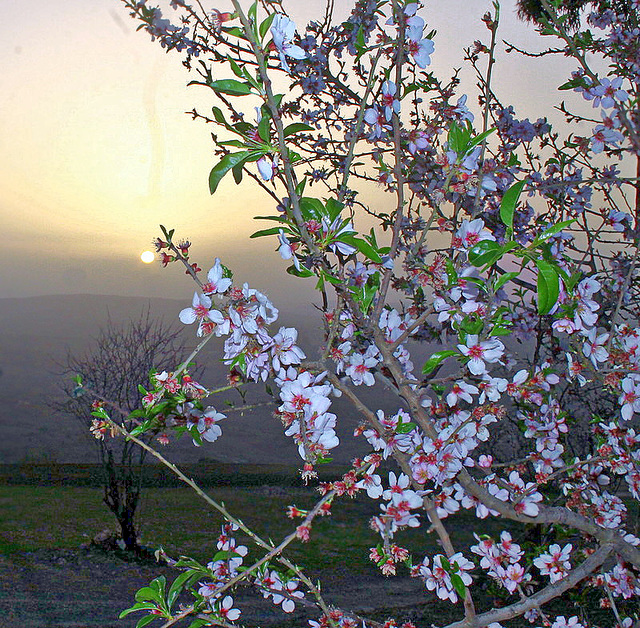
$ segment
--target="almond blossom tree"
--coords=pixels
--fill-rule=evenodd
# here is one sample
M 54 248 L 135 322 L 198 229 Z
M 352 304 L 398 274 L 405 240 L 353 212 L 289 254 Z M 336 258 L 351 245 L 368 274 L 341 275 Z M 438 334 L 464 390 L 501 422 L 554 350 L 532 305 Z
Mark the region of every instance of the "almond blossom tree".
M 273 391 L 277 417 L 298 448 L 304 477 L 309 483 L 339 444 L 332 396 L 343 396 L 362 419 L 357 431 L 370 448 L 343 477 L 319 486 L 321 497 L 312 510 L 289 509 L 301 522 L 278 544 L 263 540 L 224 507 L 193 488 L 228 520 L 223 546 L 207 566 L 187 558 L 165 560 L 181 571 L 167 594 L 162 579 L 141 590 L 130 612 L 148 611 L 140 626 L 161 617 L 166 627 L 177 624 L 233 626 L 242 616 L 233 599 L 234 588 L 244 582 L 288 613 L 303 603 L 318 609 L 311 626 L 383 626 L 380 622 L 338 607 L 285 555 L 288 544 L 313 538 L 312 522 L 346 497 L 361 492 L 381 502 L 370 525 L 381 537 L 369 556 L 386 576 L 404 572 L 423 581 L 425 593 L 460 606 L 459 618 L 447 628 L 518 625 L 569 627 L 629 626 L 638 619 L 640 544 L 627 515 L 640 499 L 640 439 L 635 430 L 640 362 L 637 267 L 640 232 L 640 197 L 637 177 L 622 174 L 640 153 L 640 49 L 637 34 L 638 2 L 627 4 L 623 15 L 604 1 L 588 16 L 585 29 L 571 32 L 557 2 L 544 0 L 541 34 L 553 38 L 552 50 L 576 64 L 562 89 L 596 109 L 592 118 L 573 111 L 568 97 L 559 109 L 583 133 L 554 130 L 548 119 L 520 120 L 492 85 L 499 26 L 499 4 L 482 17 L 488 36 L 464 52 L 479 81 L 479 119 L 469 108 L 456 74 L 445 82 L 427 69 L 437 51 L 435 34 L 427 29 L 428 8 L 403 0 L 357 0 L 347 20 L 333 23 L 333 2 L 328 2 L 324 18 L 299 31 L 279 0 L 266 0 L 247 6 L 236 0 L 228 12 L 173 0 L 174 20 L 143 1 L 123 0 L 134 19 L 167 50 L 186 54 L 184 64 L 212 97 L 211 114 L 191 113 L 212 127 L 216 160 L 208 181 L 212 195 L 230 172 L 237 185 L 249 177 L 266 194 L 265 227 L 252 236 L 270 238 L 292 275 L 315 282 L 326 337 L 316 352 L 298 347 L 295 328 L 274 326 L 280 313 L 263 292 L 234 283 L 232 272 L 217 260 L 205 279 L 165 227 L 156 245 L 163 264 L 182 263 L 200 289 L 179 317 L 185 323 L 199 322 L 200 350 L 212 336 L 224 337 L 223 361 L 229 366 L 231 385 L 264 381 Z M 125 430 L 104 407 L 96 410 L 96 418 L 136 443 L 144 433 L 165 439 L 188 431 L 196 442 L 219 439 L 218 412 L 184 376 L 188 360 L 173 371 L 154 375 L 135 429 Z M 441 552 L 413 556 L 400 540 L 409 528 L 436 533 Z M 573 610 L 569 592 L 587 587 L 607 614 L 606 624 L 582 607 L 557 616 L 553 600 Z M 583 416 L 589 408 L 570 403 L 580 389 L 594 390 L 615 409 L 606 416 Z M 449 524 L 464 510 L 477 516 L 476 544 L 466 547 Z M 361 391 L 377 387 L 395 403 L 395 413 L 368 406 Z M 245 565 L 246 551 L 231 538 L 234 526 L 253 541 L 263 556 Z M 498 586 L 501 604 L 486 606 L 479 581 Z M 191 591 L 193 603 L 176 611 L 173 603 L 181 590 Z M 516 525 L 539 530 L 536 541 L 514 533 Z M 365 200 L 373 187 L 386 201 L 371 207 Z M 152 447 L 148 449 L 188 483 L 194 484 Z M 508 436 L 517 448 L 503 446 Z

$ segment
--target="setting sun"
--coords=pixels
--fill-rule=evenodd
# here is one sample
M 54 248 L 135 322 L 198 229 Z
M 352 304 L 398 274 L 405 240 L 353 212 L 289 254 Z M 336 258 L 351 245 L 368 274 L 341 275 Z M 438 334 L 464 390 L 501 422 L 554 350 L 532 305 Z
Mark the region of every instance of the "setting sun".
M 155 254 L 151 251 L 147 250 L 143 252 L 142 252 L 140 256 L 141 261 L 146 264 L 148 264 L 153 263 L 155 259 Z

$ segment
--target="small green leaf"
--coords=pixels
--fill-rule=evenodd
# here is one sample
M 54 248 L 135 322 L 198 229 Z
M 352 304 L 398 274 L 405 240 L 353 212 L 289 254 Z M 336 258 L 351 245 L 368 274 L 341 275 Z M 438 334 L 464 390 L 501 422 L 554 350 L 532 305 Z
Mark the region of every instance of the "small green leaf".
M 333 222 L 337 218 L 345 205 L 332 198 L 328 198 L 326 202 L 326 208 L 330 221 Z M 371 232 L 373 236 L 373 229 Z
M 225 117 L 223 113 L 219 107 L 213 106 L 212 109 L 212 113 L 214 117 L 217 122 L 226 126 L 226 121 Z
M 448 140 L 449 148 L 459 155 L 463 155 L 467 150 L 470 137 L 470 132 L 467 128 L 463 128 L 455 122 L 450 125 L 448 133 Z
M 233 26 L 229 27 L 222 27 L 222 31 L 228 34 L 239 38 L 246 39 L 246 37 L 243 30 L 240 28 L 236 26 Z
M 544 260 L 537 260 L 536 265 L 538 269 L 537 287 L 538 309 L 539 314 L 543 315 L 548 313 L 557 302 L 559 294 L 559 276 L 553 265 Z
M 150 428 L 153 422 L 153 418 L 151 418 L 144 421 L 139 425 L 130 431 L 131 436 L 137 436 L 144 433 L 148 429 Z
M 497 325 L 492 328 L 489 334 L 490 337 L 497 336 L 504 336 L 508 335 L 512 333 L 512 328 L 504 325 Z
M 378 252 L 364 239 L 348 235 L 340 235 L 339 241 L 354 247 L 369 259 L 376 263 L 382 263 L 382 260 Z
M 194 576 L 194 572 L 190 571 L 186 571 L 178 576 L 174 581 L 171 586 L 167 595 L 167 603 L 169 610 L 170 610 L 175 600 L 185 586 L 187 582 L 190 578 Z
M 186 556 L 181 556 L 177 562 L 174 566 L 179 569 L 182 568 L 190 568 L 188 569 L 199 571 L 203 574 L 208 574 L 208 572 L 204 566 L 194 559 Z
M 209 185 L 210 193 L 214 194 L 221 180 L 230 170 L 250 157 L 250 153 L 246 151 L 239 152 L 225 155 L 221 160 L 211 171 L 209 177 Z
M 490 134 L 497 130 L 496 128 L 492 128 L 483 132 L 472 138 L 469 142 L 467 150 L 469 150 L 473 148 L 477 145 L 484 141 Z
M 293 123 L 288 125 L 288 126 L 284 128 L 284 137 L 287 137 L 295 133 L 308 131 L 312 131 L 315 129 L 309 125 L 302 123 Z
M 313 219 L 320 221 L 322 220 L 326 213 L 325 208 L 321 201 L 318 199 L 310 197 L 304 197 L 299 200 L 301 213 L 306 220 Z
M 231 57 L 227 55 L 227 60 L 233 72 L 237 77 L 241 78 L 245 78 L 245 74 L 242 69 Z
M 250 238 L 255 238 L 274 235 L 278 234 L 282 227 L 273 227 L 268 229 L 260 230 L 252 234 L 251 234 Z
M 519 198 L 525 185 L 525 181 L 520 181 L 511 186 L 504 194 L 500 206 L 500 217 L 503 223 L 509 228 L 513 228 L 513 223 L 515 210 Z
M 232 167 L 232 172 L 235 183 L 238 185 L 241 183 L 243 176 L 243 169 L 246 162 L 242 161 L 241 162 Z
M 207 85 L 216 92 L 234 96 L 243 96 L 253 93 L 249 84 L 232 79 L 222 79 L 220 80 L 213 81 Z
M 154 610 L 158 607 L 156 604 L 149 602 L 140 602 L 127 609 L 122 611 L 119 616 L 119 620 L 131 613 L 136 612 L 142 610 Z
M 466 588 L 462 579 L 457 573 L 453 573 L 450 577 L 451 578 L 451 582 L 454 588 L 461 598 L 464 598 L 466 594 Z
M 296 269 L 294 264 L 286 269 L 287 273 L 295 276 L 305 278 L 313 276 L 313 273 L 307 269 L 301 268 L 300 270 Z
M 161 597 L 162 600 L 164 601 L 166 583 L 166 576 L 162 575 L 156 578 L 150 582 L 149 586 L 156 589 Z
M 482 240 L 468 251 L 468 261 L 474 266 L 478 267 L 487 265 L 491 265 L 501 257 L 503 253 L 503 249 L 496 241 L 490 240 Z
M 540 242 L 545 240 L 561 231 L 565 228 L 571 225 L 577 219 L 570 219 L 572 220 L 563 221 L 546 229 L 543 233 L 538 236 L 534 242 L 534 245 L 536 245 Z
M 426 375 L 432 372 L 437 367 L 446 359 L 453 356 L 458 355 L 458 352 L 453 350 L 444 350 L 435 353 L 429 358 L 425 364 L 422 369 L 422 373 Z
M 156 615 L 149 615 L 147 616 L 142 618 L 137 622 L 136 627 L 137 628 L 143 628 L 159 617 Z
M 270 118 L 264 114 L 258 124 L 258 134 L 261 139 L 265 142 L 269 142 L 270 136 Z
M 473 334 L 478 335 L 482 330 L 484 326 L 484 320 L 474 317 L 466 316 L 459 325 L 461 329 L 468 334 Z
M 247 14 L 250 20 L 254 23 L 257 21 L 257 2 L 256 0 L 249 8 L 247 12 Z
M 493 287 L 493 292 L 495 293 L 507 283 L 518 276 L 519 276 L 519 272 L 515 271 L 513 272 L 508 272 L 503 274 L 498 278 Z
M 162 600 L 159 592 L 157 588 L 151 586 L 144 587 L 138 590 L 135 595 L 136 602 L 145 602 L 152 601 L 158 603 Z
M 262 22 L 259 27 L 259 31 L 260 39 L 262 40 L 267 32 L 269 30 L 276 15 L 276 13 L 272 13 L 264 20 Z

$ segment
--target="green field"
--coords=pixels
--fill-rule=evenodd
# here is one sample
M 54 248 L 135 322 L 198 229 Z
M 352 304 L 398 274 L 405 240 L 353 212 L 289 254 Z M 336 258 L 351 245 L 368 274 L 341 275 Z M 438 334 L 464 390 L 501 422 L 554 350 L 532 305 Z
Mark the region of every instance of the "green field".
M 115 520 L 102 503 L 102 491 L 96 469 L 89 465 L 65 465 L 65 469 L 30 469 L 26 483 L 12 483 L 25 476 L 5 467 L 0 467 L 0 554 L 22 560 L 29 560 L 26 553 L 40 550 L 77 549 L 103 529 L 116 530 Z M 287 506 L 294 504 L 301 508 L 310 508 L 319 496 L 313 488 L 300 486 L 294 470 L 267 468 L 218 468 L 217 473 L 201 467 L 186 469 L 189 476 L 198 476 L 210 496 L 225 505 L 232 514 L 242 519 L 254 532 L 276 544 L 294 529 L 297 522 L 286 518 Z M 170 556 L 188 555 L 202 562 L 208 562 L 216 551 L 215 544 L 223 519 L 187 487 L 174 487 L 154 469 L 147 478 L 148 487 L 143 488 L 138 518 L 141 544 L 154 549 L 162 546 Z M 379 511 L 379 502 L 365 496 L 353 499 L 346 497 L 335 500 L 332 516 L 315 519 L 310 542 L 305 544 L 296 541 L 287 552 L 288 558 L 300 565 L 310 575 L 324 578 L 347 569 L 350 577 L 369 577 L 378 571 L 368 558 L 369 548 L 378 544 L 379 538 L 368 526 L 368 519 Z M 414 554 L 414 561 L 420 561 L 424 555 L 441 552 L 436 538 L 424 526 L 398 534 L 396 541 Z M 478 519 L 464 511 L 447 520 L 454 545 L 464 550 L 474 543 L 473 532 L 478 530 Z M 590 601 L 587 588 L 554 605 L 560 610 L 598 603 L 596 599 Z M 520 540 L 525 530 L 491 518 L 481 522 L 482 532 L 494 534 L 507 527 Z M 480 578 L 475 587 L 475 594 L 481 608 L 489 608 L 496 602 L 491 591 L 486 589 L 489 582 Z M 241 534 L 238 539 L 248 545 L 251 559 L 262 555 Z M 48 478 L 48 486 L 37 485 L 44 473 Z
M 76 548 L 107 528 L 116 532 L 116 522 L 102 502 L 99 468 L 93 465 L 6 465 L 0 467 L 0 553 L 7 554 L 50 548 Z M 268 466 L 198 465 L 186 469 L 187 476 L 195 478 L 216 501 L 223 502 L 231 513 L 241 519 L 262 538 L 278 542 L 295 528 L 297 522 L 286 518 L 287 506 L 294 504 L 301 508 L 310 508 L 320 496 L 314 488 L 303 486 L 294 468 Z M 154 548 L 162 547 L 172 556 L 183 554 L 202 560 L 210 560 L 223 518 L 200 498 L 161 468 L 155 466 L 147 472 L 138 513 L 138 520 L 141 544 Z M 363 495 L 356 498 L 343 497 L 335 500 L 331 516 L 315 518 L 310 543 L 295 542 L 289 553 L 291 559 L 321 571 L 348 564 L 356 573 L 371 573 L 375 568 L 368 559 L 369 549 L 378 543 L 379 537 L 368 526 L 369 519 L 379 512 L 379 503 Z M 438 551 L 436 540 L 421 528 L 400 534 L 397 541 L 412 550 L 421 558 L 425 553 Z M 457 541 L 468 546 L 473 542 L 474 517 L 464 513 L 454 518 Z M 334 469 L 325 477 L 339 477 L 341 469 Z

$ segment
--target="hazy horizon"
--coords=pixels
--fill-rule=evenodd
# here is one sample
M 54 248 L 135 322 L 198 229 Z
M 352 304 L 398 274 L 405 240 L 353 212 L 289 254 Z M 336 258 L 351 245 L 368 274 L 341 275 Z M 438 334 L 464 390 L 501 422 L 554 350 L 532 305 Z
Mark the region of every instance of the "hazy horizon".
M 139 256 L 159 233 L 158 223 L 176 229 L 176 237 L 193 241 L 193 259 L 206 269 L 216 257 L 257 288 L 281 296 L 300 295 L 303 301 L 313 288 L 284 274 L 275 238 L 249 241 L 250 233 L 265 226 L 252 217 L 273 212 L 273 201 L 248 184 L 237 188 L 229 176 L 212 198 L 208 191 L 208 174 L 215 162 L 208 128 L 183 113 L 197 107 L 205 112 L 213 102 L 208 89 L 185 86 L 191 78 L 177 53 L 167 54 L 143 32 L 139 32 L 123 5 L 115 0 L 67 0 L 56 8 L 58 29 L 51 29 L 50 4 L 44 0 L 24 0 L 4 7 L 6 22 L 12 26 L 0 43 L 0 107 L 4 113 L 0 118 L 0 225 L 4 235 L 0 258 L 0 296 L 11 297 L 80 293 L 188 297 L 193 288 L 182 272 L 141 264 Z M 539 61 L 505 53 L 502 45 L 494 75 L 496 93 L 510 100 L 515 96 L 519 116 L 533 118 L 550 113 L 549 103 L 557 101 L 555 87 L 567 78 L 562 59 Z M 438 30 L 431 68 L 442 79 L 462 65 L 462 49 L 488 33 L 480 18 L 492 6 L 489 0 L 472 4 L 457 0 L 446 4 L 427 1 L 422 12 L 429 26 Z M 537 50 L 545 43 L 532 29 L 515 18 L 515 0 L 503 5 L 500 37 Z M 322 9 L 323 1 L 289 4 L 299 28 Z M 465 68 L 460 74 L 470 107 L 477 109 L 473 73 Z M 347 0 L 336 1 L 337 15 L 346 16 Z M 541 66 L 550 88 L 540 89 Z

